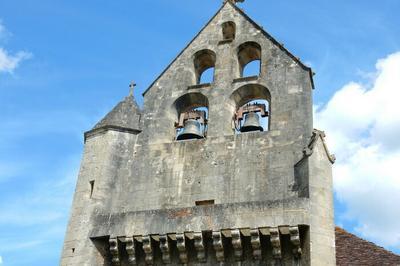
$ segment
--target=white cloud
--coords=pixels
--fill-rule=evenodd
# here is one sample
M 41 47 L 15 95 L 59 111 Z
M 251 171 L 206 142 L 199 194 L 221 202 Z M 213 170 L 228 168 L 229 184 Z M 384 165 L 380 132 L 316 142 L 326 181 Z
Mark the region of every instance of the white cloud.
M 15 53 L 16 54 L 12 54 L 2 47 L 0 47 L 0 73 L 13 73 L 14 70 L 18 67 L 21 62 L 22 61 L 28 59 L 32 57 L 32 54 L 28 52 L 24 51 L 20 51 Z M 0 41 L 6 40 L 11 34 L 7 31 L 0 18 Z
M 13 72 L 19 65 L 21 61 L 31 58 L 32 55 L 30 53 L 23 51 L 17 52 L 17 53 L 13 55 L 9 54 L 6 50 L 0 47 L 0 72 L 13 73 Z
M 0 264 L 4 263 L 3 262 L 3 260 L 1 256 L 0 257 Z
M 339 215 L 339 223 L 349 220 L 357 221 L 356 231 L 363 236 L 387 247 L 400 248 L 400 211 L 398 207 L 400 200 L 400 176 L 398 168 L 400 163 L 400 51 L 378 61 L 376 65 L 376 73 L 370 76 L 374 77 L 373 82 L 369 80 L 365 84 L 353 82 L 349 83 L 339 90 L 325 106 L 316 108 L 316 119 L 317 127 L 326 131 L 330 147 L 339 159 L 334 167 L 334 181 L 336 197 L 347 206 L 346 213 Z

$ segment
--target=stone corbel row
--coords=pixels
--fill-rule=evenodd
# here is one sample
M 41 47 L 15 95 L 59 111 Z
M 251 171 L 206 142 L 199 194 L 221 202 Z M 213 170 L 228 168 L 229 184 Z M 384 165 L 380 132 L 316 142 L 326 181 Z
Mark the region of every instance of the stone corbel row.
M 165 264 L 171 264 L 171 241 L 176 241 L 176 246 L 179 253 L 179 259 L 180 263 L 185 264 L 189 262 L 187 246 L 187 239 L 193 239 L 196 253 L 196 258 L 198 262 L 206 262 L 207 260 L 204 236 L 203 232 L 196 232 L 192 233 L 179 233 L 167 235 L 132 237 L 109 238 L 109 244 L 112 264 L 117 266 L 121 264 L 120 255 L 120 248 L 119 241 L 125 243 L 125 250 L 128 255 L 128 261 L 129 265 L 137 265 L 135 238 L 142 243 L 142 248 L 145 255 L 144 259 L 147 265 L 154 265 L 154 260 L 153 239 L 158 241 L 162 256 L 162 262 Z M 252 255 L 254 260 L 258 261 L 262 259 L 262 254 L 261 235 L 269 235 L 272 248 L 273 258 L 278 260 L 282 258 L 281 243 L 281 234 L 289 234 L 291 243 L 293 248 L 293 254 L 295 258 L 300 258 L 302 251 L 299 230 L 298 226 L 289 227 L 285 226 L 286 227 L 246 229 L 235 229 L 215 231 L 212 232 L 212 244 L 215 255 L 218 262 L 224 262 L 226 258 L 223 237 L 230 238 L 232 244 L 234 257 L 237 262 L 243 260 L 243 246 L 242 242 L 243 236 L 250 236 L 250 240 L 252 251 Z

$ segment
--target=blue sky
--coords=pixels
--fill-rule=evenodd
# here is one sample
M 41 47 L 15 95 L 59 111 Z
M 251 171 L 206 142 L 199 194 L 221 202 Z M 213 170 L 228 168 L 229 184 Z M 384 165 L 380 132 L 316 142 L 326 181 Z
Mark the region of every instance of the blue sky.
M 117 1 L 1 0 L 0 8 L 0 265 L 57 265 L 60 253 L 83 146 L 83 132 L 89 129 L 119 101 L 128 94 L 128 84 L 133 78 L 138 84 L 136 99 L 142 104 L 141 94 L 221 6 L 223 0 L 189 0 Z M 336 223 L 353 232 L 400 254 L 399 210 L 395 203 L 400 201 L 400 178 L 396 171 L 400 161 L 400 144 L 396 137 L 400 134 L 400 113 L 394 100 L 400 93 L 400 16 L 400 2 L 396 0 L 368 1 L 363 0 L 311 1 L 279 1 L 247 0 L 241 7 L 257 22 L 316 72 L 314 97 L 316 125 L 327 131 L 331 149 L 339 157 L 335 169 L 335 193 Z

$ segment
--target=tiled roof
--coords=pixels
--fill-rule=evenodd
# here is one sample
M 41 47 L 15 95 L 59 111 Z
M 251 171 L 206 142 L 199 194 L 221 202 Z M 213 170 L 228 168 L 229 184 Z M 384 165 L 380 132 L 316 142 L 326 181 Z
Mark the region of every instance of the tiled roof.
M 362 239 L 336 226 L 335 234 L 336 232 L 336 258 L 338 266 L 356 266 L 360 265 L 365 266 L 383 266 L 387 265 L 393 266 L 400 265 L 400 256 L 388 251 L 383 248 L 376 245 L 375 244 Z

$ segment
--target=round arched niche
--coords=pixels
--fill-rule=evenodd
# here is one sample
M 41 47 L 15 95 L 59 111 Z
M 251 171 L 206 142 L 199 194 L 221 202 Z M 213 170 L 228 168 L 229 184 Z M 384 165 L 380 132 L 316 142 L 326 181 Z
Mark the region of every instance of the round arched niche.
M 204 49 L 199 51 L 194 54 L 194 64 L 195 74 L 196 84 L 200 84 L 202 75 L 205 71 L 211 68 L 215 68 L 216 60 L 216 55 L 213 51 L 208 49 Z
M 230 97 L 230 101 L 233 106 L 235 110 L 239 108 L 249 102 L 256 99 L 261 99 L 265 100 L 269 102 L 269 106 L 271 103 L 271 97 L 270 93 L 268 89 L 262 85 L 258 84 L 247 84 L 234 91 Z
M 254 61 L 259 61 L 258 71 L 257 75 L 259 75 L 261 71 L 261 57 L 262 51 L 261 47 L 258 43 L 254 42 L 246 42 L 242 44 L 238 47 L 237 55 L 238 53 L 239 68 L 240 76 L 243 77 L 245 67 L 250 63 Z
M 209 105 L 209 102 L 207 97 L 200 93 L 188 93 L 183 95 L 176 100 L 173 105 L 173 109 L 175 109 L 177 118 L 181 113 L 186 112 L 197 108 L 201 108 L 203 107 L 208 109 Z
M 236 24 L 232 21 L 227 21 L 222 24 L 223 41 L 224 40 L 234 40 L 236 35 Z

